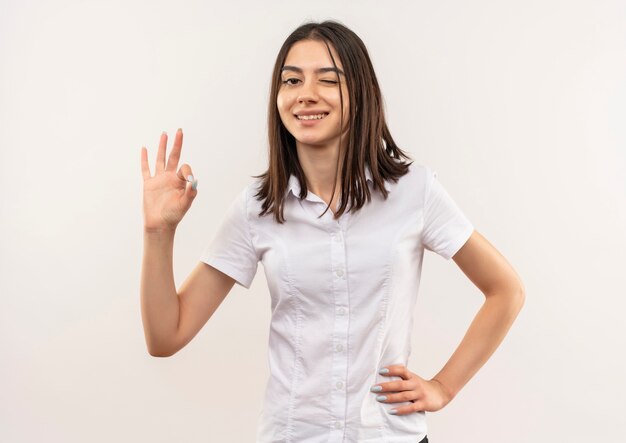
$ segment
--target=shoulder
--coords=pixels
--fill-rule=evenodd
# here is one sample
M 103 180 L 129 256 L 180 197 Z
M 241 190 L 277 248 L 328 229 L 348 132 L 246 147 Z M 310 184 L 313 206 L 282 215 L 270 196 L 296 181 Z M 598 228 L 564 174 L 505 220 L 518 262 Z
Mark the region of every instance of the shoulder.
M 417 178 L 424 178 L 431 174 L 433 172 L 431 168 L 426 165 L 413 162 L 409 166 L 409 174 Z
M 408 167 L 408 172 L 400 179 L 399 183 L 404 188 L 412 192 L 426 191 L 430 185 L 434 177 L 436 177 L 436 172 L 427 165 L 412 162 Z
M 232 214 L 236 214 L 241 220 L 247 219 L 248 221 L 253 214 L 252 207 L 255 200 L 254 195 L 256 192 L 255 181 L 251 179 L 248 183 L 241 185 L 232 197 L 229 210 Z
M 243 201 L 245 205 L 247 215 L 249 219 L 254 219 L 257 215 L 262 209 L 262 202 L 257 195 L 262 185 L 262 181 L 260 178 L 256 178 L 252 177 L 249 181 L 243 188 L 240 193 L 240 197 Z
M 394 188 L 397 199 L 404 202 L 413 202 L 419 207 L 423 207 L 427 199 L 427 196 L 437 175 L 436 171 L 427 165 L 418 163 L 414 161 L 408 167 L 407 173 L 398 180 L 399 181 L 391 185 L 390 189 L 394 195 Z

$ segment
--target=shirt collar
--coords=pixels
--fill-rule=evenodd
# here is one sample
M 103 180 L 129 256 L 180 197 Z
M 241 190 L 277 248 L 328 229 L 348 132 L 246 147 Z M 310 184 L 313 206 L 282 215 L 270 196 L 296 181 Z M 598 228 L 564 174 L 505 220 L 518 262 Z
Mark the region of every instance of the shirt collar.
M 299 197 L 301 188 L 298 180 L 295 175 L 291 174 L 289 179 L 287 188 L 287 192 L 291 191 L 295 197 Z M 368 165 L 365 163 L 365 171 L 366 181 L 373 182 L 371 171 Z M 305 198 L 309 199 L 308 196 Z

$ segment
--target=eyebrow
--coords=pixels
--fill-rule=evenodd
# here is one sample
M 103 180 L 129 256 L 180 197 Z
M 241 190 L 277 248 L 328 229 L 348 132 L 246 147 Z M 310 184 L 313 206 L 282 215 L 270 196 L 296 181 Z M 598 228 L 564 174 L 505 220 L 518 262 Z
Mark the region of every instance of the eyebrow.
M 335 72 L 338 74 L 345 75 L 343 71 L 341 69 L 333 67 L 324 67 L 320 68 L 315 71 L 316 73 Z M 304 72 L 301 68 L 294 66 L 286 65 L 282 67 L 281 72 L 288 71 L 292 71 L 300 73 Z

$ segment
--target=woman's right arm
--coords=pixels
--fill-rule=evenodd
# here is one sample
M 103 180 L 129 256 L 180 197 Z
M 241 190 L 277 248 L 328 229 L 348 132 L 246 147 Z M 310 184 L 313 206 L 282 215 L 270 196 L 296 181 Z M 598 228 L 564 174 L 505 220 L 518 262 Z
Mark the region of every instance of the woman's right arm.
M 180 292 L 176 291 L 173 273 L 173 246 L 176 227 L 190 207 L 197 193 L 191 167 L 184 163 L 177 172 L 182 145 L 183 133 L 179 128 L 166 166 L 165 159 L 167 136 L 164 132 L 161 136 L 156 162 L 155 175 L 151 176 L 148 164 L 147 149 L 142 147 L 141 160 L 143 178 L 144 246 L 141 279 L 141 310 L 146 342 L 150 354 L 154 356 L 171 356 L 188 343 L 208 320 L 234 285 L 234 279 L 206 264 L 200 262 L 182 285 Z
M 179 311 L 179 303 L 173 275 L 173 247 L 175 231 L 151 232 L 144 230 L 144 243 L 140 293 L 141 299 L 141 309 L 145 338 L 149 354 L 156 356 L 165 356 L 173 354 L 173 342 L 178 327 Z
M 153 356 L 166 357 L 173 355 L 189 343 L 213 314 L 233 287 L 236 280 L 201 261 L 183 283 L 179 292 L 176 291 L 173 274 L 173 254 L 174 232 L 144 232 L 144 251 L 141 280 L 141 306 L 145 337 L 149 353 Z

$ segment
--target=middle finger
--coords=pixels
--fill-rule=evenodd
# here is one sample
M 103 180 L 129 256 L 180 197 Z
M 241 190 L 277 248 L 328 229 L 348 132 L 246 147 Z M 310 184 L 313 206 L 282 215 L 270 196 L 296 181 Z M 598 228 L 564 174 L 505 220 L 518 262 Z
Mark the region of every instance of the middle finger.
M 171 150 L 166 168 L 166 170 L 171 171 L 176 171 L 177 169 L 181 151 L 182 149 L 182 143 L 183 135 L 182 130 L 183 129 L 179 128 L 176 133 L 174 142 Z
M 397 392 L 407 390 L 408 388 L 405 380 L 398 380 L 400 381 L 395 381 L 377 384 L 370 388 L 371 392 L 379 393 L 384 392 Z
M 405 391 L 395 392 L 383 392 L 377 393 L 376 400 L 383 403 L 393 403 L 408 402 L 412 402 L 418 398 L 416 391 L 406 390 Z

